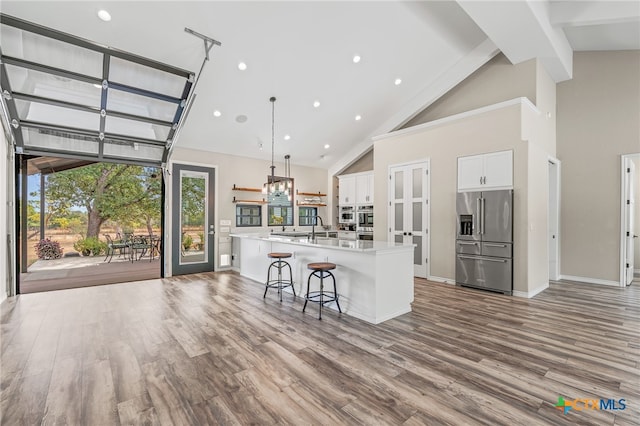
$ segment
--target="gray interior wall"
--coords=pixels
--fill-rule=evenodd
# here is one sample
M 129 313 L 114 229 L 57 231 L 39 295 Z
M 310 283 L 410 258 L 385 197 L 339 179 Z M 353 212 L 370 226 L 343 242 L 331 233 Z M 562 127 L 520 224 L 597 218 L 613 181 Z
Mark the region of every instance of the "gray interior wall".
M 574 52 L 573 79 L 557 84 L 557 156 L 562 161 L 561 194 L 561 274 L 617 282 L 620 278 L 620 222 L 621 164 L 620 155 L 640 152 L 640 51 L 612 51 L 608 52 Z
M 373 170 L 374 165 L 373 158 L 374 157 L 373 153 L 373 149 L 372 149 L 366 153 L 352 164 L 340 173 L 340 175 L 369 171 Z
M 457 190 L 457 157 L 505 150 L 514 150 L 514 290 L 521 292 L 530 292 L 530 285 L 535 287 L 537 283 L 529 283 L 528 270 L 528 142 L 521 139 L 521 105 L 517 104 L 481 114 L 475 115 L 407 134 L 391 135 L 375 142 L 374 162 L 375 216 L 374 239 L 386 241 L 388 230 L 388 203 L 379 201 L 388 200 L 388 166 L 430 159 L 430 165 L 430 248 L 430 276 L 455 281 L 456 196 Z
M 406 128 L 481 107 L 520 97 L 527 97 L 532 103 L 536 104 L 536 60 L 530 60 L 513 66 L 506 57 L 500 53 L 443 96 L 400 128 Z

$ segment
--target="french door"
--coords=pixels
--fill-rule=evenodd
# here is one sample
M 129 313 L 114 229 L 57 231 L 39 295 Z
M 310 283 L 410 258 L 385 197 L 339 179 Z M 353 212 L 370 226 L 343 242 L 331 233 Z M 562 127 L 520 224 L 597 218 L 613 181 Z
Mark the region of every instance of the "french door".
M 624 266 L 624 285 L 630 285 L 634 278 L 634 261 L 635 257 L 634 244 L 634 237 L 636 239 L 634 217 L 635 219 L 635 186 L 637 182 L 635 164 L 631 158 L 624 158 L 624 169 L 625 173 L 624 186 L 625 193 L 624 198 L 626 201 L 624 205 L 624 224 L 625 246 L 623 252 L 625 253 Z
M 215 174 L 215 169 L 204 167 L 181 164 L 174 164 L 172 170 L 172 275 L 178 275 L 210 271 L 214 271 L 214 242 L 215 230 L 214 226 Z
M 414 254 L 414 276 L 427 278 L 429 274 L 428 262 L 429 256 L 429 228 L 429 160 L 422 162 L 389 166 L 389 173 L 390 181 L 389 186 L 388 240 L 403 243 L 415 243 Z

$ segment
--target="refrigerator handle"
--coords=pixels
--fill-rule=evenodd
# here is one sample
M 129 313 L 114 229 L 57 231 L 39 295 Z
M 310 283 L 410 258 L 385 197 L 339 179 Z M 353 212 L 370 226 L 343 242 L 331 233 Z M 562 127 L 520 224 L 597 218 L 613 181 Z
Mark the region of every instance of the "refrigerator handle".
M 481 198 L 481 214 L 480 218 L 481 222 L 481 234 L 484 235 L 485 233 L 485 199 L 483 198 Z
M 479 236 L 480 235 L 482 234 L 481 213 L 481 198 L 477 198 L 476 201 L 476 210 L 475 225 Z

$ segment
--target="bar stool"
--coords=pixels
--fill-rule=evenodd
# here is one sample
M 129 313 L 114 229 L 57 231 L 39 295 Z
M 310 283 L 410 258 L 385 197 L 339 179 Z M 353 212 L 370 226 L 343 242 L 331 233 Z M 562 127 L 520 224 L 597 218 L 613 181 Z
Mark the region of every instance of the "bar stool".
M 292 272 L 290 264 L 282 259 L 293 257 L 291 253 L 273 252 L 266 255 L 271 259 L 275 259 L 268 267 L 267 281 L 266 282 L 263 298 L 265 298 L 269 288 L 277 288 L 280 299 L 282 302 L 282 290 L 287 287 L 291 287 L 293 291 L 294 297 L 296 296 L 295 289 L 293 285 Z M 289 280 L 282 280 L 282 269 L 287 266 L 289 270 Z M 271 275 L 273 267 L 277 269 L 277 279 L 272 279 Z
M 337 292 L 335 276 L 330 271 L 336 268 L 335 263 L 323 262 L 319 262 L 315 263 L 308 263 L 307 268 L 312 271 L 308 278 L 307 287 L 307 291 L 303 308 L 303 312 L 304 312 L 309 301 L 319 304 L 319 315 L 318 319 L 322 320 L 322 308 L 324 304 L 335 301 L 339 312 L 342 313 L 338 300 L 339 296 Z M 320 278 L 320 290 L 311 292 L 310 289 L 310 282 L 312 277 Z M 333 292 L 327 291 L 324 290 L 324 278 L 331 277 L 333 280 Z

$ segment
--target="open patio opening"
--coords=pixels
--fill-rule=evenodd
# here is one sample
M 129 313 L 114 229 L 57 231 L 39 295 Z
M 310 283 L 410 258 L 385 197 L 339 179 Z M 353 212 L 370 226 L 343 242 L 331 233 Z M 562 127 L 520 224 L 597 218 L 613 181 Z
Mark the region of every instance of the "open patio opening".
M 21 156 L 20 187 L 21 200 L 20 229 L 21 236 L 19 293 L 27 293 L 158 278 L 162 276 L 162 216 L 163 188 L 161 171 L 155 167 L 126 164 L 93 162 L 85 160 L 39 156 Z

